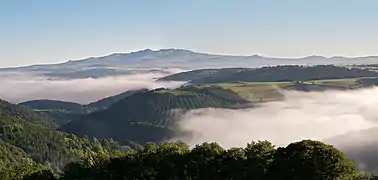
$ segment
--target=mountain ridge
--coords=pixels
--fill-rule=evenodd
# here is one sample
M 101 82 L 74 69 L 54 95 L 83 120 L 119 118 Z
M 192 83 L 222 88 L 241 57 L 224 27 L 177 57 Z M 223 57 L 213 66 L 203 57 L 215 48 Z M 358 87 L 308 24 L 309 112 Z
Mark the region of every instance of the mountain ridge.
M 113 53 L 108 55 L 96 57 L 92 57 L 76 60 L 70 60 L 65 62 L 54 64 L 37 65 L 6 68 L 0 68 L 0 72 L 17 73 L 31 73 L 34 75 L 40 75 L 55 79 L 75 79 L 96 78 L 127 75 L 139 73 L 169 73 L 171 69 L 190 70 L 220 68 L 236 68 L 240 67 L 249 68 L 256 68 L 269 66 L 288 65 L 327 65 L 331 64 L 340 66 L 358 64 L 377 64 L 378 60 L 378 56 L 371 56 L 350 58 L 342 57 L 326 57 L 313 55 L 311 56 L 295 58 L 287 58 L 267 57 L 255 54 L 253 55 L 225 55 L 196 52 L 184 49 L 172 49 L 166 49 L 154 50 L 148 49 L 127 53 Z
M 271 60 L 293 60 L 316 59 L 353 59 L 378 58 L 378 56 L 358 56 L 354 57 L 338 56 L 332 56 L 328 57 L 319 55 L 310 55 L 302 57 L 283 57 L 273 56 L 275 57 L 261 55 L 257 54 L 246 55 L 228 54 L 218 54 L 214 53 L 198 52 L 186 49 L 178 48 L 170 48 L 153 50 L 148 48 L 142 50 L 127 52 L 121 52 L 111 53 L 107 55 L 96 56 L 92 56 L 87 58 L 67 60 L 63 62 L 57 63 L 50 63 L 42 64 L 30 65 L 11 67 L 0 68 L 0 70 L 4 70 L 11 69 L 38 67 L 56 65 L 61 65 L 74 64 L 82 62 L 93 61 L 103 60 L 106 58 L 110 58 L 122 56 L 139 57 L 149 55 L 165 55 L 163 54 L 173 55 L 171 54 L 178 55 L 189 54 L 194 55 L 211 56 L 216 57 L 243 58 L 255 58 Z

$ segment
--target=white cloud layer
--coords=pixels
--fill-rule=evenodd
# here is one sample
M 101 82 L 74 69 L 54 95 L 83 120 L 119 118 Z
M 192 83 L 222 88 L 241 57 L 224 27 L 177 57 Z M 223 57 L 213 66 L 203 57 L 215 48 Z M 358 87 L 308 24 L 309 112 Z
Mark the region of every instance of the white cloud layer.
M 46 77 L 37 76 L 30 73 L 7 73 L 5 74 L 0 74 L 0 83 L 2 86 L 0 89 L 0 98 L 16 103 L 29 100 L 42 99 L 47 99 L 62 100 L 80 103 L 86 103 L 124 92 L 128 90 L 143 88 L 158 88 L 160 87 L 173 88 L 181 85 L 185 82 L 158 82 L 154 80 L 168 74 L 156 73 L 149 73 L 125 75 L 123 76 L 107 77 L 95 79 L 91 78 L 83 79 L 57 80 L 52 80 Z
M 177 126 L 180 131 L 191 131 L 193 135 L 184 135 L 178 136 L 175 140 L 180 139 L 192 145 L 212 141 L 220 143 L 223 147 L 227 148 L 237 146 L 244 146 L 253 140 L 268 140 L 279 146 L 283 146 L 297 140 L 308 139 L 323 140 L 352 131 L 363 130 L 378 126 L 378 88 L 365 89 L 346 91 L 304 92 L 296 92 L 290 91 L 284 92 L 285 97 L 285 101 L 264 103 L 259 107 L 250 109 L 236 110 L 214 109 L 201 109 L 191 111 L 183 115 Z

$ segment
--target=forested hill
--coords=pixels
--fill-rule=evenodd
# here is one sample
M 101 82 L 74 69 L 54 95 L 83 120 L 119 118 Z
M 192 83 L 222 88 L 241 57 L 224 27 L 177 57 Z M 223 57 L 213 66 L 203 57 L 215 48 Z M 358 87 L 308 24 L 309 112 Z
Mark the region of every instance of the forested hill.
M 94 102 L 90 103 L 86 105 L 83 106 L 89 108 L 91 109 L 102 110 L 103 110 L 107 108 L 113 104 L 127 97 L 135 94 L 136 93 L 141 92 L 148 91 L 148 89 L 142 88 L 143 89 L 131 90 L 127 91 L 116 95 L 104 98 Z
M 78 118 L 83 115 L 93 112 L 106 109 L 113 104 L 121 100 L 138 92 L 149 91 L 146 89 L 140 89 L 136 90 L 132 90 L 128 91 L 112 96 L 107 97 L 93 102 L 86 105 L 70 102 L 55 100 L 51 100 L 45 99 L 28 101 L 20 103 L 19 105 L 25 106 L 33 109 L 38 112 L 40 112 L 49 116 L 50 116 L 56 125 L 59 126 L 66 124 Z
M 368 69 L 343 67 L 330 65 L 320 65 L 316 66 L 285 66 L 265 67 L 253 69 L 243 68 L 207 69 L 185 72 L 171 75 L 160 79 L 161 80 L 184 81 L 188 81 L 192 84 L 196 84 L 219 83 L 240 81 L 247 82 L 265 82 L 288 81 L 302 81 L 326 79 L 339 79 L 346 78 L 369 77 L 374 77 L 378 76 L 377 72 Z
M 84 114 L 91 113 L 89 112 L 95 111 L 94 109 L 85 107 L 82 105 L 77 103 L 61 101 L 53 100 L 31 100 L 33 101 L 29 101 L 21 103 L 19 105 L 30 108 L 37 112 L 45 114 L 51 118 L 53 120 L 57 127 L 72 121 L 73 120 Z
M 104 153 L 110 155 L 122 154 L 124 152 L 132 150 L 127 147 L 119 145 L 117 142 L 110 140 L 105 140 L 89 139 L 80 137 L 55 130 L 51 127 L 46 125 L 49 121 L 42 115 L 30 109 L 3 101 L 2 102 L 0 108 L 0 152 L 2 152 L 0 156 L 0 169 L 5 168 L 11 168 L 10 164 L 15 165 L 28 162 L 28 164 L 37 164 L 50 167 L 56 170 L 63 168 L 67 163 L 77 161 L 87 153 Z
M 41 100 L 34 100 L 21 103 L 19 105 L 27 106 L 34 109 L 41 110 L 47 110 L 45 111 L 52 110 L 62 110 L 70 112 L 75 112 L 80 113 L 84 110 L 82 105 L 77 103 L 62 101 L 56 100 L 52 100 L 45 99 Z
M 120 141 L 131 141 L 139 143 L 144 143 L 150 141 L 157 142 L 169 137 L 172 133 L 171 128 L 180 112 L 191 109 L 204 108 L 233 108 L 238 105 L 250 102 L 242 98 L 237 94 L 231 91 L 216 87 L 212 88 L 207 88 L 187 87 L 174 90 L 160 89 L 144 92 L 137 93 L 118 102 L 103 111 L 92 113 L 62 127 L 61 130 L 71 133 L 90 136 L 108 138 L 110 137 Z
M 0 115 L 3 116 L 8 116 L 23 119 L 29 122 L 42 125 L 51 128 L 55 128 L 56 124 L 54 123 L 52 118 L 43 113 L 37 112 L 32 109 L 25 107 L 9 103 L 9 102 L 2 100 L 0 100 Z

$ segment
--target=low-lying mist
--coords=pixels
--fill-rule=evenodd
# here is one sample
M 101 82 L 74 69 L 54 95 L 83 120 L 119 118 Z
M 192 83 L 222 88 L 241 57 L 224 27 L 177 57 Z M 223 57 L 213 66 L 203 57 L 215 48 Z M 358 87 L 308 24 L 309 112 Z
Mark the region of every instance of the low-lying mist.
M 178 131 L 184 131 L 191 132 L 193 135 L 181 135 L 173 140 L 182 140 L 188 144 L 193 145 L 205 142 L 214 141 L 226 148 L 238 146 L 244 146 L 253 140 L 268 140 L 278 146 L 284 146 L 292 142 L 304 139 L 325 140 L 329 138 L 349 132 L 367 129 L 378 126 L 378 88 L 343 91 L 305 92 L 283 91 L 285 99 L 282 101 L 264 103 L 257 107 L 249 109 L 230 110 L 222 109 L 200 109 L 191 111 L 183 115 L 177 125 Z
M 154 80 L 168 74 L 162 73 L 154 73 L 150 73 L 134 74 L 119 76 L 99 78 L 73 79 L 66 80 L 60 79 L 51 79 L 48 77 L 38 75 L 30 73 L 12 73 L 0 74 L 0 83 L 2 87 L 0 90 L 0 98 L 15 103 L 31 100 L 40 99 L 45 99 L 60 100 L 80 103 L 84 104 L 110 96 L 118 94 L 129 90 L 133 90 L 143 88 L 148 88 L 150 89 L 163 87 L 168 88 L 176 88 L 186 82 L 156 81 Z

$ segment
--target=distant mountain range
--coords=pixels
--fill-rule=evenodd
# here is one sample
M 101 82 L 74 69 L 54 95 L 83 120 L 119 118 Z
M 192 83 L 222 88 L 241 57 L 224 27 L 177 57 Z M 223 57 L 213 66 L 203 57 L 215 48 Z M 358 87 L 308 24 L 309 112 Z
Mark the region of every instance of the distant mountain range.
M 8 71 L 9 72 L 33 72 L 53 77 L 64 78 L 82 78 L 91 77 L 96 78 L 105 76 L 120 75 L 141 72 L 166 72 L 173 68 L 189 70 L 208 68 L 242 67 L 251 68 L 264 66 L 287 65 L 294 65 L 292 64 L 303 65 L 332 64 L 338 65 L 345 64 L 373 64 L 378 62 L 378 56 L 357 57 L 353 58 L 343 57 L 335 57 L 311 56 L 300 58 L 283 58 L 267 57 L 256 55 L 246 56 L 218 55 L 194 52 L 189 50 L 181 49 L 166 49 L 156 50 L 146 49 L 140 51 L 128 53 L 115 53 L 107 56 L 99 57 L 92 57 L 80 60 L 70 60 L 66 62 L 57 64 L 36 65 L 30 66 L 10 68 L 1 68 L 0 72 Z

